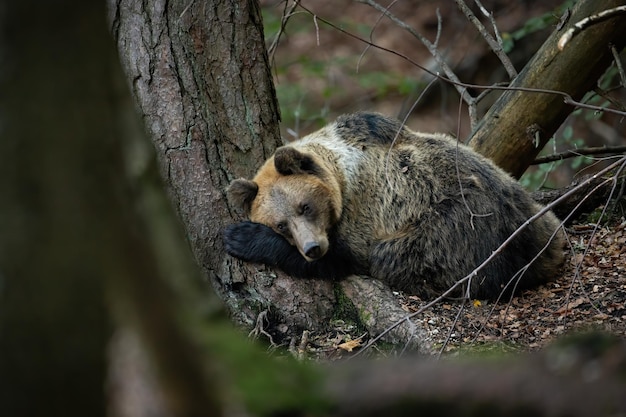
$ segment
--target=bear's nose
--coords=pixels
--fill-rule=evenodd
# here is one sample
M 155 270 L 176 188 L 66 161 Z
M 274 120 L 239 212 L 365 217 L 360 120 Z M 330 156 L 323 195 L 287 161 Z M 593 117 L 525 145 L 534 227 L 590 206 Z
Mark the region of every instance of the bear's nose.
M 321 250 L 320 245 L 316 242 L 309 242 L 307 243 L 306 243 L 303 249 L 305 254 L 308 258 L 314 259 L 318 259 L 321 255 Z

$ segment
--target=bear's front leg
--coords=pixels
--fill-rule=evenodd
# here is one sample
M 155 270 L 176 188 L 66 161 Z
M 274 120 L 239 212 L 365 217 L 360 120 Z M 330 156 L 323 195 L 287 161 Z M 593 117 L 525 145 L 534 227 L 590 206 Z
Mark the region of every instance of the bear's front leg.
M 309 262 L 300 254 L 296 247 L 292 245 L 282 236 L 266 225 L 249 221 L 245 221 L 227 226 L 224 231 L 224 242 L 227 253 L 242 260 L 250 262 L 261 263 L 279 268 L 289 275 L 302 278 L 339 279 L 354 273 L 361 272 L 348 248 L 341 242 L 331 238 L 329 251 L 321 259 Z

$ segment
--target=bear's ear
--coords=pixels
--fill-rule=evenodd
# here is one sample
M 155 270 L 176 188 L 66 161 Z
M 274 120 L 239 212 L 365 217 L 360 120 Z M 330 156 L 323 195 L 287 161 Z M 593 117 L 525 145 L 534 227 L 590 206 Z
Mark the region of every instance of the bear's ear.
M 243 179 L 233 180 L 227 190 L 227 197 L 230 203 L 237 208 L 244 211 L 245 215 L 249 215 L 252 203 L 256 197 L 258 190 L 258 186 L 254 181 Z
M 301 152 L 290 146 L 285 146 L 277 149 L 274 155 L 274 162 L 276 170 L 283 175 L 306 174 L 319 174 L 321 171 L 319 166 L 310 155 Z

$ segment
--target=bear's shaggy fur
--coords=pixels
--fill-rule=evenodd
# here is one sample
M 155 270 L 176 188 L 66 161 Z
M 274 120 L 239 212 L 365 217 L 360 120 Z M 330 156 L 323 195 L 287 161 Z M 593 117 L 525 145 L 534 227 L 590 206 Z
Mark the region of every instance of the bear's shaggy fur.
M 228 226 L 223 233 L 227 253 L 244 260 L 276 266 L 292 276 L 338 279 L 351 274 L 366 274 L 384 281 L 393 288 L 426 297 L 432 297 L 442 293 L 481 264 L 520 226 L 541 209 L 518 183 L 491 162 L 448 136 L 413 132 L 397 121 L 374 113 L 358 113 L 339 117 L 336 122 L 298 141 L 282 147 L 262 166 L 253 180 L 239 179 L 232 182 L 228 190 L 229 201 L 244 210 L 251 220 Z M 563 239 L 559 221 L 550 211 L 531 223 L 471 280 L 470 295 L 475 298 L 496 298 L 504 290 L 529 288 L 555 277 L 563 259 Z

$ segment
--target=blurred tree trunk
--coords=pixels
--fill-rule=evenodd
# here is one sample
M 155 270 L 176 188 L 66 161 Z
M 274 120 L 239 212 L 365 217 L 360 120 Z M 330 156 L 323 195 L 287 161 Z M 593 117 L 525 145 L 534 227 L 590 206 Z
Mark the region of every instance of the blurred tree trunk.
M 104 304 L 103 263 L 97 247 L 108 234 L 104 228 L 90 223 L 87 213 L 103 215 L 108 203 L 98 193 L 109 181 L 105 164 L 113 156 L 106 145 L 110 138 L 111 108 L 106 105 L 111 84 L 100 84 L 109 74 L 112 51 L 107 45 L 106 32 L 94 33 L 76 23 L 97 24 L 104 29 L 103 7 L 92 6 L 92 2 L 69 1 L 47 2 L 21 1 L 4 3 L 0 12 L 2 70 L 0 74 L 0 125 L 2 148 L 0 152 L 0 380 L 0 414 L 8 416 L 64 415 L 69 416 L 104 416 L 105 343 L 110 331 Z M 77 62 L 76 56 L 83 56 L 85 61 Z
M 580 100 L 584 94 L 593 89 L 599 78 L 613 60 L 610 46 L 615 45 L 619 51 L 626 45 L 626 15 L 618 16 L 583 30 L 568 43 L 563 51 L 559 51 L 557 44 L 561 36 L 576 23 L 586 17 L 607 9 L 626 4 L 624 0 L 601 1 L 579 0 L 562 28 L 557 28 L 511 84 L 510 87 L 552 90 L 568 94 L 575 100 Z M 520 177 L 567 117 L 574 109 L 572 105 L 566 103 L 563 95 L 509 90 L 502 94 L 479 123 L 468 142 L 475 150 L 491 159 L 498 165 L 516 177 Z
M 165 279 L 176 280 L 178 293 L 199 275 L 184 243 L 178 222 L 173 222 L 156 172 L 152 149 L 146 142 L 106 24 L 106 3 L 63 0 L 44 2 L 30 0 L 3 4 L 0 15 L 2 67 L 0 74 L 0 123 L 2 148 L 0 160 L 0 415 L 13 417 L 54 416 L 107 416 L 107 346 L 115 319 L 140 334 L 160 376 L 169 410 L 174 416 L 220 415 L 214 397 L 216 379 L 203 367 L 186 333 L 190 316 L 205 321 L 220 314 L 211 292 L 203 291 L 201 315 L 193 299 L 199 291 L 187 291 L 184 303 L 173 306 L 175 298 Z M 196 306 L 194 315 L 184 313 L 189 306 Z

